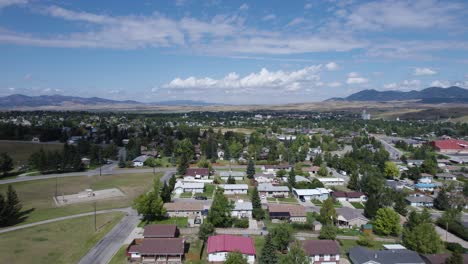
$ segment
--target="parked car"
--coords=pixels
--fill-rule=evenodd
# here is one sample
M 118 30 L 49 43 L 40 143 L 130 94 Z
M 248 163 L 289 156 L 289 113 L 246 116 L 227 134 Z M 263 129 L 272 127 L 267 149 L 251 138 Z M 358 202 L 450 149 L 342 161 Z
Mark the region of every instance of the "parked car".
M 301 202 L 305 202 L 305 198 L 301 196 L 300 199 Z
M 207 198 L 208 197 L 199 195 L 194 197 L 196 198 L 194 199 L 199 200 L 207 200 Z

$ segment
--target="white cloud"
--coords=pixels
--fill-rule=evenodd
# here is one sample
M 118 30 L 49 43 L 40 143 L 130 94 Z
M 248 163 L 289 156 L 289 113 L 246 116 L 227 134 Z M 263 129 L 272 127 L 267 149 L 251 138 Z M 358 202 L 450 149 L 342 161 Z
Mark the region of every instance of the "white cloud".
M 396 82 L 385 84 L 384 83 L 383 88 L 387 90 L 405 90 L 405 91 L 409 90 L 413 90 L 420 89 L 421 87 L 421 81 L 419 80 L 405 80 L 399 83 L 394 83 Z
M 440 87 L 445 88 L 453 86 L 457 86 L 465 88 L 468 88 L 468 81 L 454 81 L 440 80 L 436 80 L 432 82 L 431 81 L 431 86 L 434 87 Z
M 28 0 L 0 0 L 0 9 L 6 7 L 14 5 L 23 5 L 28 3 Z
M 260 72 L 248 74 L 242 77 L 233 71 L 222 78 L 218 79 L 208 77 L 200 78 L 191 76 L 185 79 L 180 78 L 176 78 L 162 86 L 163 89 L 178 90 L 178 91 L 187 90 L 200 90 L 211 89 L 219 92 L 222 90 L 231 93 L 256 93 L 267 90 L 274 92 L 292 92 L 325 85 L 320 80 L 320 73 L 323 67 L 321 64 L 311 66 L 295 71 L 270 71 L 265 68 L 261 69 Z M 160 89 L 152 89 L 155 91 Z
M 314 6 L 313 5 L 312 3 L 308 3 L 304 5 L 304 9 L 310 9 Z
M 245 3 L 243 3 L 239 8 L 239 10 L 248 10 L 249 9 L 249 5 Z
M 332 87 L 340 87 L 342 84 L 339 82 L 331 82 L 327 84 L 327 86 Z
M 328 70 L 333 71 L 339 69 L 339 65 L 337 63 L 333 62 L 330 62 L 325 65 L 325 66 Z
M 440 27 L 447 27 L 456 25 L 458 16 L 454 15 L 464 9 L 462 4 L 444 1 L 430 0 L 398 1 L 391 0 L 370 2 L 360 5 L 354 9 L 347 18 L 347 26 L 355 29 L 374 30 L 381 30 L 387 28 L 407 28 L 422 29 Z
M 299 25 L 305 23 L 305 19 L 301 17 L 298 17 L 293 19 L 286 25 L 289 26 L 294 26 Z
M 274 14 L 269 14 L 265 16 L 261 19 L 264 21 L 268 21 L 277 19 L 276 18 L 276 15 Z
M 433 70 L 429 68 L 415 68 L 413 74 L 413 75 L 418 76 L 430 75 L 434 75 L 437 74 L 437 71 Z
M 349 84 L 363 84 L 368 83 L 369 80 L 366 78 L 362 77 L 356 72 L 350 72 L 348 75 L 348 77 L 346 83 Z

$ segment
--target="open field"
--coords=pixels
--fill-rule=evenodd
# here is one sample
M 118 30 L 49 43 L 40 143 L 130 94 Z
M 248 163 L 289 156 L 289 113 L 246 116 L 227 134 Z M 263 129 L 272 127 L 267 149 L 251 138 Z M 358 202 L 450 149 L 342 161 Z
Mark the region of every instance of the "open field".
M 16 141 L 0 140 L 0 152 L 5 152 L 9 154 L 14 161 L 15 168 L 19 165 L 24 164 L 27 162 L 31 154 L 38 151 L 42 148 L 46 151 L 61 151 L 63 147 L 63 143 L 37 143 L 26 141 Z
M 126 255 L 126 250 L 128 246 L 129 245 L 123 245 L 113 257 L 109 263 L 110 264 L 128 264 L 127 258 Z
M 96 233 L 94 229 L 94 216 L 88 216 L 47 224 L 37 226 L 11 232 L 0 235 L 0 251 L 2 263 L 14 263 L 18 264 L 29 263 L 77 263 L 104 235 L 108 233 L 123 216 L 123 213 L 111 213 L 105 214 L 97 215 L 97 225 L 99 228 Z
M 132 174 L 105 176 L 93 176 L 89 177 L 85 176 L 70 177 L 58 178 L 57 182 L 58 186 L 58 194 L 71 194 L 79 192 L 89 188 L 96 190 L 116 188 L 122 191 L 126 196 L 97 201 L 96 206 L 97 210 L 126 207 L 131 206 L 134 198 L 148 190 L 152 187 L 153 177 L 152 173 L 144 174 Z M 23 223 L 28 223 L 70 215 L 93 211 L 95 202 L 74 204 L 58 207 L 52 199 L 55 194 L 56 183 L 56 179 L 47 179 L 25 182 L 21 182 L 12 184 L 16 191 L 23 205 L 23 209 L 27 210 L 32 208 L 34 209 Z M 0 185 L 0 192 L 5 192 L 8 185 Z M 162 173 L 158 173 L 158 178 Z

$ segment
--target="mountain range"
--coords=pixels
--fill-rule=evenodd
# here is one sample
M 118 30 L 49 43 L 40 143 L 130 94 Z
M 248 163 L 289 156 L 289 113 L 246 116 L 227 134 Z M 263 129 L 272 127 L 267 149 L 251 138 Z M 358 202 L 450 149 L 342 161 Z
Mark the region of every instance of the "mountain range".
M 19 94 L 14 94 L 0 98 L 0 108 L 8 109 L 26 107 L 62 106 L 69 105 L 82 105 L 86 106 L 105 105 L 150 105 L 173 106 L 203 106 L 216 105 L 214 104 L 201 101 L 185 100 L 164 101 L 152 103 L 146 103 L 130 100 L 121 101 L 117 100 L 105 99 L 97 97 L 86 98 L 73 96 L 53 95 L 30 96 Z
M 331 98 L 326 101 L 374 101 L 378 102 L 393 101 L 401 101 L 416 100 L 421 103 L 433 104 L 438 103 L 468 103 L 468 90 L 457 86 L 454 86 L 446 88 L 436 87 L 431 87 L 418 91 L 414 90 L 410 91 L 378 91 L 373 89 L 363 90 L 343 98 Z

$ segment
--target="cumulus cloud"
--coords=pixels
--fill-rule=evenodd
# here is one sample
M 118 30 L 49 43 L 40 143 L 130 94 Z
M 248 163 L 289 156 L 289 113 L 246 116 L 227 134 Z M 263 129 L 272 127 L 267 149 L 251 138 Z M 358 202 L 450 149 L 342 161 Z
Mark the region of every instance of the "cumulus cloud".
M 368 83 L 369 80 L 366 78 L 362 77 L 356 72 L 350 72 L 348 75 L 348 77 L 346 83 L 349 84 L 363 84 Z
M 384 89 L 389 90 L 413 90 L 421 88 L 421 81 L 419 80 L 405 80 L 397 84 L 396 82 L 385 84 L 383 86 Z
M 261 19 L 264 21 L 269 21 L 274 20 L 276 19 L 276 15 L 274 14 L 269 14 L 265 16 Z
M 320 80 L 320 73 L 323 67 L 321 64 L 311 66 L 295 71 L 270 71 L 264 67 L 258 72 L 248 74 L 242 77 L 233 71 L 222 78 L 218 79 L 208 77 L 198 78 L 193 76 L 186 78 L 176 78 L 162 86 L 163 89 L 178 90 L 205 90 L 207 89 L 232 93 L 241 92 L 249 92 L 253 93 L 267 90 L 278 92 L 294 92 L 308 88 L 321 86 L 324 84 Z
M 308 3 L 304 5 L 304 9 L 310 9 L 314 6 L 313 5 L 312 3 Z
M 27 4 L 28 2 L 28 0 L 0 0 L 0 9 L 8 6 L 16 5 L 20 5 Z
M 457 86 L 465 88 L 468 88 L 468 81 L 457 81 L 439 80 L 435 80 L 431 82 L 431 86 L 434 87 L 440 87 L 445 88 L 453 86 Z
M 327 86 L 335 88 L 336 87 L 340 87 L 342 84 L 339 82 L 331 82 L 327 84 Z
M 243 3 L 239 8 L 239 10 L 248 10 L 249 9 L 249 5 L 245 3 Z
M 305 19 L 301 17 L 298 17 L 293 19 L 286 25 L 289 26 L 294 26 L 299 25 L 305 23 Z
M 430 75 L 434 75 L 437 74 L 437 71 L 433 70 L 429 68 L 415 68 L 413 74 L 413 75 L 418 76 Z
M 333 62 L 330 62 L 325 65 L 325 66 L 328 70 L 333 71 L 339 69 L 339 65 L 337 63 Z

